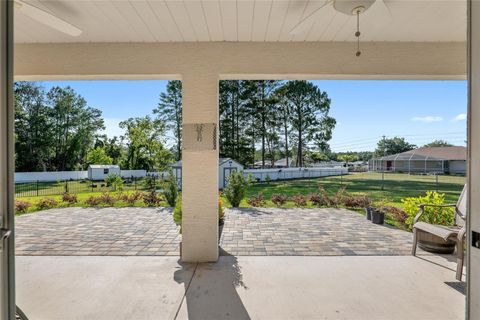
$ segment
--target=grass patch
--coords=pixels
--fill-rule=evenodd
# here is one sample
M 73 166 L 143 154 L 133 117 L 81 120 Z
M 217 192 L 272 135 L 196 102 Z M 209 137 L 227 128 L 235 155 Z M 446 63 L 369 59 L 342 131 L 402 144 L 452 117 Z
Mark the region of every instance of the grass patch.
M 260 183 L 252 185 L 247 191 L 247 198 L 251 197 L 260 192 L 264 195 L 265 199 L 269 200 L 272 194 L 276 193 L 291 196 L 298 194 L 307 195 L 317 191 L 320 185 L 332 196 L 340 187 L 346 187 L 347 192 L 356 193 L 363 193 L 367 195 L 374 201 L 383 201 L 387 204 L 393 206 L 402 207 L 401 199 L 407 197 L 415 197 L 423 194 L 427 191 L 437 191 L 441 193 L 445 193 L 445 199 L 447 203 L 456 203 L 466 181 L 466 177 L 456 176 L 438 176 L 438 185 L 434 176 L 425 176 L 391 173 L 385 174 L 383 183 L 382 180 L 382 175 L 378 173 L 357 173 L 344 176 L 327 177 L 316 179 L 293 180 L 281 181 L 275 181 L 268 183 Z M 274 206 L 271 201 L 267 201 L 267 206 Z M 243 200 L 241 206 L 249 206 Z M 286 206 L 292 205 L 290 200 Z

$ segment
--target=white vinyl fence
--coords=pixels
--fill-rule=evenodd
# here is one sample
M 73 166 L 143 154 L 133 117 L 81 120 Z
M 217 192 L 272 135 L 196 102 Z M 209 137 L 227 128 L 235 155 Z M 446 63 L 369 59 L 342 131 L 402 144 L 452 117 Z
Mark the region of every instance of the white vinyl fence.
M 41 182 L 50 182 L 70 180 L 80 180 L 88 178 L 88 171 L 59 171 L 57 172 L 16 172 L 14 177 L 15 183 L 30 182 L 40 181 Z
M 317 168 L 310 167 L 306 168 L 293 168 L 271 169 L 250 169 L 244 170 L 245 177 L 251 175 L 255 181 L 262 182 L 266 181 L 270 178 L 270 181 L 281 180 L 300 179 L 315 178 L 320 177 L 341 175 L 348 174 L 348 168 L 344 167 L 323 167 Z
M 71 180 L 79 180 L 88 179 L 88 171 L 60 171 L 56 172 L 16 172 L 14 177 L 15 183 L 32 182 L 51 182 Z M 121 176 L 124 178 L 131 178 L 129 177 L 140 178 L 145 177 L 147 173 L 146 170 L 121 170 Z

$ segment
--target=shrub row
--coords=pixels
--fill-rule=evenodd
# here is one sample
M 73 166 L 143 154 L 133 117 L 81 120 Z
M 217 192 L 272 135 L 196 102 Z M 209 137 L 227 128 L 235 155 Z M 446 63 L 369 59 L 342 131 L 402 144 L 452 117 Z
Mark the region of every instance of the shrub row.
M 123 201 L 130 205 L 134 205 L 138 201 L 142 201 L 147 206 L 159 206 L 163 199 L 163 197 L 153 191 L 148 193 L 146 192 L 136 191 L 132 193 L 122 193 L 115 195 L 108 193 L 104 193 L 98 196 L 91 196 L 85 200 L 85 205 L 93 207 L 104 206 L 112 206 L 119 201 Z M 39 210 L 44 210 L 54 208 L 58 206 L 62 203 L 68 205 L 73 205 L 78 203 L 78 197 L 74 194 L 64 193 L 60 202 L 52 198 L 43 198 L 33 205 L 31 202 L 19 200 L 15 200 L 15 211 L 18 213 L 23 213 L 27 212 L 29 208 L 35 206 Z
M 333 207 L 344 206 L 350 208 L 363 208 L 369 206 L 371 202 L 370 198 L 364 194 L 351 194 L 347 192 L 345 188 L 339 189 L 335 194 L 331 195 L 328 194 L 323 187 L 320 187 L 318 192 L 309 194 L 310 195 L 297 194 L 290 197 L 280 194 L 272 194 L 270 200 L 274 204 L 278 207 L 284 206 L 288 201 L 292 201 L 297 207 L 303 207 L 307 206 L 309 202 L 314 206 L 323 207 L 321 206 Z M 258 193 L 258 194 L 246 200 L 248 204 L 254 207 L 261 207 L 266 205 L 266 201 L 262 193 Z

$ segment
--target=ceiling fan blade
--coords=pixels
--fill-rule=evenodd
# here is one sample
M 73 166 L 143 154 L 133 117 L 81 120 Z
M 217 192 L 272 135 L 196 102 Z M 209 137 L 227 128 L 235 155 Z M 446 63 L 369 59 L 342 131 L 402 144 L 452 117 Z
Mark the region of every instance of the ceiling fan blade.
M 37 21 L 54 29 L 69 35 L 75 37 L 79 36 L 82 32 L 82 30 L 54 15 L 48 12 L 22 1 L 15 0 L 15 8 L 19 10 L 22 13 Z
M 313 11 L 296 24 L 290 31 L 289 34 L 294 35 L 299 34 L 307 30 L 315 20 L 321 9 L 322 9 L 328 5 L 330 5 L 335 0 L 326 0 L 323 5 Z

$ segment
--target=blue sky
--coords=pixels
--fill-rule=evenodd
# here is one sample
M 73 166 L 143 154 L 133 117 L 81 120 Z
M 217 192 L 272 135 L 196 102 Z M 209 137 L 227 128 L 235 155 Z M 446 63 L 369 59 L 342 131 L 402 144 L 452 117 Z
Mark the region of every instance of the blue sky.
M 336 118 L 338 123 L 330 143 L 333 151 L 349 151 L 374 150 L 378 140 L 384 135 L 388 137 L 399 136 L 405 137 L 411 143 L 422 145 L 436 139 L 443 139 L 457 145 L 463 145 L 466 138 L 467 81 L 381 81 L 359 80 L 322 80 L 313 82 L 319 86 L 322 91 L 326 91 L 331 99 L 331 115 Z M 159 93 L 165 90 L 166 81 L 48 81 L 39 83 L 47 89 L 53 86 L 71 86 L 88 101 L 89 105 L 102 110 L 106 126 L 106 133 L 110 136 L 123 134 L 117 123 L 130 117 L 143 116 L 151 113 L 158 103 Z

